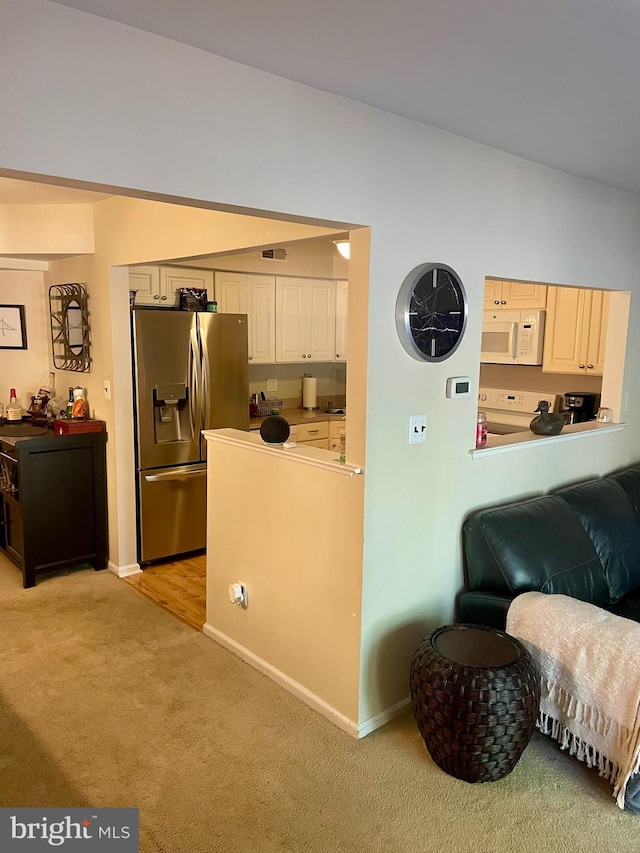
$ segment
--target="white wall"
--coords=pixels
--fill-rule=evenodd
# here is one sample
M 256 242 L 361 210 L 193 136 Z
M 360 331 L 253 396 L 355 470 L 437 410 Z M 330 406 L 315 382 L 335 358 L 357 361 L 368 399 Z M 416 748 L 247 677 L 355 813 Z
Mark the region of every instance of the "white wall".
M 261 259 L 259 251 L 220 256 L 188 262 L 188 265 L 226 271 L 260 273 L 268 275 L 325 278 L 348 278 L 348 262 L 341 257 L 331 240 L 286 246 L 287 257 L 284 262 Z
M 350 412 L 350 428 L 366 418 L 366 483 L 360 717 L 368 717 L 406 695 L 408 662 L 421 634 L 452 619 L 454 598 L 463 581 L 459 530 L 464 515 L 474 507 L 540 491 L 638 459 L 638 405 L 627 416 L 629 427 L 620 433 L 579 443 L 582 450 L 570 457 L 555 445 L 473 462 L 468 452 L 473 440 L 475 400 L 445 400 L 446 377 L 468 374 L 477 379 L 483 288 L 485 275 L 597 287 L 622 287 L 632 292 L 627 365 L 640 361 L 640 319 L 637 296 L 640 286 L 640 198 L 549 170 L 437 130 L 43 0 L 0 0 L 0 75 L 11 83 L 0 90 L 0 111 L 6 131 L 0 137 L 0 169 L 36 173 L 337 223 L 371 226 L 369 309 L 356 318 L 368 328 L 370 346 L 352 351 L 351 316 L 349 381 L 352 361 L 362 357 L 368 374 L 366 405 Z M 470 319 L 464 341 L 452 358 L 440 364 L 421 364 L 407 356 L 396 337 L 394 311 L 397 292 L 408 271 L 424 261 L 442 261 L 458 271 L 470 297 Z M 429 414 L 428 440 L 425 445 L 407 446 L 407 417 L 416 411 Z M 624 391 L 640 394 L 640 374 L 629 367 L 624 380 Z M 355 265 L 365 265 L 354 246 Z
M 43 272 L 32 271 L 0 270 L 0 304 L 24 305 L 27 337 L 27 349 L 13 350 L 0 349 L 0 401 L 6 406 L 9 400 L 10 387 L 14 387 L 21 405 L 26 409 L 31 404 L 31 398 L 47 378 L 50 360 L 49 347 L 49 319 L 43 283 Z

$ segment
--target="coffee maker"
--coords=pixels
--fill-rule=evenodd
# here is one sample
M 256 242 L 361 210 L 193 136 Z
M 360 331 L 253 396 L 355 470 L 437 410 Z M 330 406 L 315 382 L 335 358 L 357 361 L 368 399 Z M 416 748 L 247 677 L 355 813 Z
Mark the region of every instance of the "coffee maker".
M 564 393 L 564 399 L 565 419 L 568 424 L 578 423 L 595 420 L 601 395 L 588 392 L 573 391 Z

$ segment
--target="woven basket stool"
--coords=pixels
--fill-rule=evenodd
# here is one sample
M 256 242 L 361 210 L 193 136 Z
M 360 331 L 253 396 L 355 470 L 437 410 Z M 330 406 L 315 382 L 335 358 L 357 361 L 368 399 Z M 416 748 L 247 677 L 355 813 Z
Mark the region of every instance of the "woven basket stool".
M 452 776 L 470 782 L 494 781 L 507 775 L 515 766 L 530 739 L 535 727 L 540 699 L 540 683 L 535 664 L 523 644 L 503 631 L 475 625 L 456 624 L 436 629 L 421 642 L 412 659 L 410 682 L 412 706 L 419 729 L 431 756 L 439 767 Z

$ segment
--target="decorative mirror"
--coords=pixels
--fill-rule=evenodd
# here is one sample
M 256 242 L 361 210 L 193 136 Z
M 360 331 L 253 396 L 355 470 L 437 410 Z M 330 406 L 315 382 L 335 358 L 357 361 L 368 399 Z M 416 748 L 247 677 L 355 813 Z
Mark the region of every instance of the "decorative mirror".
M 54 366 L 59 369 L 81 372 L 88 372 L 91 368 L 90 340 L 89 327 L 88 296 L 84 286 L 77 283 L 50 286 L 49 291 L 52 349 Z

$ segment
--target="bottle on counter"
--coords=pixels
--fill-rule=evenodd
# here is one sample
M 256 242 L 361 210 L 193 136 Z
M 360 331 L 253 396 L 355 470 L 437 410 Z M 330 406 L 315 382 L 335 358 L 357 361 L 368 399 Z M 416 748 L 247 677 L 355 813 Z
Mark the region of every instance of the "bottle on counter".
M 65 411 L 65 419 L 71 420 L 73 416 L 73 405 L 74 401 L 73 390 L 74 390 L 72 386 L 69 387 L 68 400 L 67 405 Z
M 84 396 L 84 388 L 77 386 L 73 389 L 72 418 L 75 419 L 85 419 L 87 416 L 87 405 Z
M 478 412 L 477 418 L 476 439 L 476 448 L 480 448 L 486 446 L 487 434 L 486 412 Z
M 10 388 L 10 398 L 9 403 L 6 409 L 5 417 L 7 422 L 12 423 L 20 422 L 22 420 L 23 412 L 21 407 L 18 402 L 15 388 Z
M 47 379 L 40 388 L 37 394 L 31 398 L 31 405 L 28 411 L 35 418 L 46 418 L 46 408 L 49 401 L 54 396 L 55 390 L 55 377 L 53 372 L 49 372 Z

